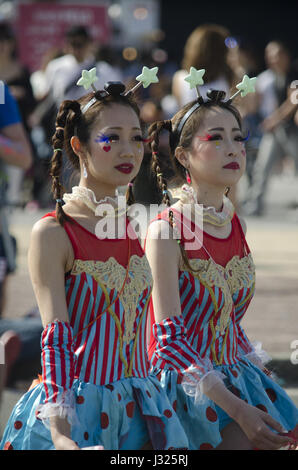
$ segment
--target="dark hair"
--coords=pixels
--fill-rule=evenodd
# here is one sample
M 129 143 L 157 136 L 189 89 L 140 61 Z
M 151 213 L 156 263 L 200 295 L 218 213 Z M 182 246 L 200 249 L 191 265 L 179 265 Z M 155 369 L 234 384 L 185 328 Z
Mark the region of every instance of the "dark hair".
M 10 40 L 15 39 L 15 35 L 12 28 L 10 24 L 5 22 L 0 22 L 0 40 Z
M 62 202 L 62 198 L 64 190 L 60 180 L 63 160 L 63 149 L 64 149 L 68 159 L 75 170 L 80 170 L 80 164 L 79 158 L 74 152 L 71 146 L 70 141 L 73 136 L 77 136 L 82 144 L 88 148 L 88 143 L 93 126 L 100 117 L 101 112 L 112 104 L 118 104 L 131 107 L 140 119 L 139 107 L 131 95 L 113 94 L 113 89 L 119 87 L 119 83 L 114 84 L 110 83 L 109 93 L 102 90 L 95 93 L 89 93 L 77 101 L 73 100 L 66 100 L 61 103 L 56 120 L 56 130 L 52 138 L 52 143 L 54 151 L 51 162 L 50 174 L 52 178 L 52 191 L 54 199 L 56 202 L 56 216 L 59 223 L 63 225 L 65 221 L 72 221 L 64 212 Z M 129 186 L 126 195 L 128 204 L 134 203 L 132 186 Z M 95 96 L 96 101 L 86 112 L 82 113 L 82 109 Z
M 79 37 L 83 38 L 87 41 L 88 41 L 92 38 L 91 37 L 88 30 L 85 26 L 81 25 L 74 25 L 67 30 L 65 36 L 67 40 L 71 40 L 71 39 Z
M 199 101 L 195 100 L 189 103 L 176 113 L 171 120 L 159 121 L 152 124 L 149 128 L 148 132 L 152 153 L 152 169 L 155 173 L 158 187 L 162 192 L 163 196 L 163 203 L 168 207 L 172 206 L 168 192 L 168 183 L 164 177 L 160 170 L 161 166 L 159 159 L 159 136 L 163 130 L 167 130 L 169 134 L 170 159 L 177 178 L 181 181 L 186 182 L 186 170 L 183 165 L 179 162 L 175 155 L 176 148 L 180 146 L 186 149 L 190 147 L 194 136 L 203 120 L 209 108 L 218 106 L 231 112 L 239 124 L 240 129 L 242 129 L 242 120 L 239 111 L 232 105 L 230 101 L 224 101 L 225 94 L 223 91 L 209 90 L 207 94 L 209 99 L 201 102 L 200 106 L 198 106 L 185 122 L 181 132 L 177 132 L 179 125 L 187 114 Z M 179 243 L 182 257 L 184 262 L 190 271 L 194 271 L 190 265 L 183 244 Z M 173 212 L 169 210 L 169 222 L 173 229 L 174 223 Z
M 224 75 L 230 86 L 233 84 L 234 78 L 234 73 L 227 61 L 228 49 L 224 41 L 230 36 L 230 32 L 225 27 L 215 24 L 205 24 L 198 27 L 191 33 L 186 42 L 184 49 L 184 56 L 182 62 L 182 68 L 188 71 L 192 66 L 198 69 L 206 68 L 206 72 L 204 78 L 205 83 L 209 83 L 219 78 L 219 76 Z

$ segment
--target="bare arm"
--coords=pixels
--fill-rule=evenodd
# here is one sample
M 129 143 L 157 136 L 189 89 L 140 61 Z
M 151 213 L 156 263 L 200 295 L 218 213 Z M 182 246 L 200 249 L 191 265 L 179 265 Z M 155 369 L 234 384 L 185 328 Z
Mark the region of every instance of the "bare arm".
M 298 107 L 297 103 L 297 99 L 293 99 L 292 95 L 293 93 L 293 89 L 289 87 L 288 92 L 288 96 L 286 100 L 269 116 L 263 121 L 262 126 L 266 131 L 271 131 L 283 121 L 288 119 L 295 115 Z
M 64 276 L 68 268 L 69 261 L 72 255 L 72 248 L 63 228 L 58 224 L 54 218 L 50 217 L 37 222 L 34 226 L 31 237 L 28 255 L 29 270 L 32 283 L 44 327 L 56 321 L 65 322 L 69 322 L 65 293 L 65 285 Z M 78 449 L 77 445 L 70 439 L 70 426 L 66 419 L 54 416 L 50 418 L 50 423 L 52 438 L 56 449 L 69 450 Z
M 5 127 L 1 129 L 0 136 L 0 158 L 6 163 L 10 165 L 14 165 L 22 168 L 26 170 L 26 169 L 30 168 L 33 159 L 30 145 L 24 129 L 22 123 L 16 123 Z

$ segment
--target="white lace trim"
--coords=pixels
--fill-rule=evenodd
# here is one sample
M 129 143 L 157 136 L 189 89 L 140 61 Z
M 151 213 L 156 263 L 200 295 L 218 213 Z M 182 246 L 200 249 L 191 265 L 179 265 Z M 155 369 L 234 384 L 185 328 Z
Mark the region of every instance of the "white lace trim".
M 111 208 L 113 211 L 118 208 L 118 194 L 115 195 L 115 197 L 106 196 L 104 199 L 97 201 L 96 197 L 94 193 L 91 189 L 81 186 L 73 186 L 72 189 L 72 193 L 65 193 L 62 198 L 65 203 L 69 202 L 73 200 L 83 202 L 87 207 L 95 212 L 99 204 L 104 204 L 113 206 Z
M 223 206 L 221 211 L 219 213 L 213 206 L 203 207 L 203 221 L 205 222 L 222 225 L 230 222 L 234 214 L 235 209 L 230 199 L 223 195 Z M 180 200 L 182 204 L 189 204 L 193 205 L 195 209 L 198 204 L 197 195 L 196 191 L 190 185 L 184 184 L 181 189 Z
M 195 404 L 201 404 L 207 400 L 208 400 L 207 394 L 209 390 L 219 383 L 223 383 L 223 379 L 227 377 L 221 372 L 217 370 L 212 369 L 207 372 L 199 379 L 195 378 L 199 376 L 199 374 L 197 371 L 197 367 L 192 365 L 185 371 L 182 382 L 182 386 L 185 393 L 190 396 L 195 398 Z
M 262 343 L 257 341 L 251 343 L 253 350 L 249 353 L 244 356 L 246 358 L 252 362 L 254 364 L 261 369 L 263 369 L 264 365 L 272 360 L 272 358 L 267 352 L 262 349 Z
M 41 404 L 37 406 L 36 411 L 37 416 L 43 423 L 47 429 L 50 429 L 50 425 L 49 418 L 56 416 L 62 418 L 66 418 L 70 425 L 75 425 L 80 424 L 76 413 L 75 404 L 75 396 L 73 391 L 69 390 L 63 394 L 62 398 L 56 403 L 51 403 Z

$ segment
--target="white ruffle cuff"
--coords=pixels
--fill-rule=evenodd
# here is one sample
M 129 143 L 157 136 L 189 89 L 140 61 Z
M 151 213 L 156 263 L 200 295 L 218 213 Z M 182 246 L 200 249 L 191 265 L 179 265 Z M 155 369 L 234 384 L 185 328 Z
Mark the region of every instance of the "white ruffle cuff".
M 223 373 L 219 371 L 214 369 L 210 370 L 200 377 L 200 373 L 197 372 L 197 367 L 193 365 L 187 369 L 183 375 L 182 384 L 183 389 L 186 394 L 194 398 L 196 404 L 200 404 L 204 402 L 207 398 L 206 394 L 207 394 L 209 390 L 219 383 L 223 383 L 223 380 L 227 377 Z
M 55 403 L 52 402 L 38 405 L 36 409 L 36 413 L 37 417 L 41 420 L 47 429 L 50 429 L 50 425 L 49 418 L 56 416 L 60 418 L 66 418 L 68 422 L 71 426 L 79 424 L 79 421 L 76 413 L 75 402 L 75 396 L 73 390 L 67 390 L 63 395 L 59 401 Z
M 252 351 L 245 355 L 244 358 L 246 358 L 252 362 L 255 365 L 261 369 L 263 369 L 264 365 L 271 361 L 272 359 L 270 355 L 265 351 L 262 348 L 262 343 L 257 341 L 255 341 L 251 343 L 252 349 Z

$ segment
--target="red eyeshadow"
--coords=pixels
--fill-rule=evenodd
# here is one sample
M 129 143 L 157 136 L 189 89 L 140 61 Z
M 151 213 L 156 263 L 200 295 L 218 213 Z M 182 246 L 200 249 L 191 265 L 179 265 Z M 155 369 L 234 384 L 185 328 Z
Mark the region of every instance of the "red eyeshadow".
M 202 141 L 210 141 L 212 139 L 212 135 L 208 134 L 204 135 L 206 136 L 198 136 L 198 138 Z

